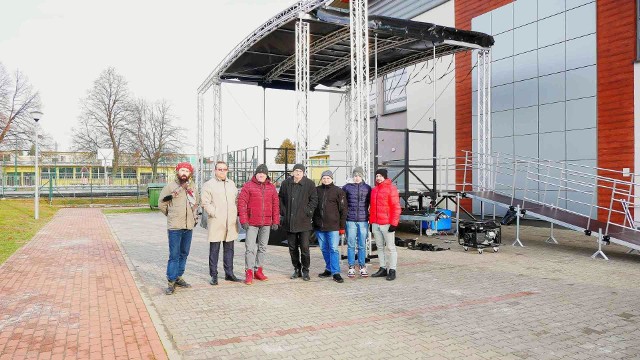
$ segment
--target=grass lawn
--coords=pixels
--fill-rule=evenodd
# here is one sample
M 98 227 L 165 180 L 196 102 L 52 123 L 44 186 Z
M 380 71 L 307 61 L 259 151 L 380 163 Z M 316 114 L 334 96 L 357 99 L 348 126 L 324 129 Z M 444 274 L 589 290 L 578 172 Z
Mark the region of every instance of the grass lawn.
M 139 213 L 148 213 L 160 211 L 156 209 L 151 210 L 148 206 L 144 208 L 118 208 L 104 209 L 102 210 L 104 214 L 120 214 Z
M 0 200 L 0 264 L 4 263 L 4 261 L 18 249 L 32 238 L 42 226 L 49 222 L 58 209 L 49 205 L 47 201 L 41 201 L 39 209 L 39 220 L 34 219 L 34 201 L 21 199 L 19 200 Z
M 149 203 L 147 197 L 133 198 L 53 198 L 53 205 L 49 205 L 47 198 L 40 200 L 40 220 L 34 220 L 34 199 L 10 199 L 0 200 L 0 264 L 4 263 L 4 261 L 23 245 L 29 241 L 44 225 L 50 221 L 58 209 L 65 207 L 82 207 L 103 205 L 108 206 L 134 206 L 138 204 L 144 206 Z M 154 211 L 147 207 L 143 208 L 105 209 L 105 213 L 142 213 Z

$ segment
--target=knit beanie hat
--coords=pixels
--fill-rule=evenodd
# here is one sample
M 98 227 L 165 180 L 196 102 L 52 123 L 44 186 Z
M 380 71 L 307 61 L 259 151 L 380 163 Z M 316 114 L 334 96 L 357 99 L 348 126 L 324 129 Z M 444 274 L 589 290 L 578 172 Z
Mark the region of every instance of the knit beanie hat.
M 375 174 L 377 175 L 380 174 L 384 179 L 388 179 L 388 173 L 387 169 L 381 169 L 383 168 L 376 170 Z
M 304 165 L 300 164 L 295 164 L 293 168 L 293 171 L 298 170 L 302 170 L 304 173 L 305 169 Z
M 364 171 L 362 167 L 361 166 L 357 166 L 353 169 L 352 176 L 359 176 L 364 178 Z
M 333 175 L 331 171 L 329 170 L 325 170 L 323 173 L 322 171 L 321 178 L 325 176 L 327 176 L 333 179 Z
M 260 164 L 256 169 L 254 175 L 259 174 L 257 173 L 261 173 L 267 175 L 268 175 L 268 169 L 266 165 L 264 164 Z
M 188 170 L 192 173 L 193 173 L 193 166 L 188 162 L 181 162 L 177 164 L 175 170 L 177 173 L 180 169 L 184 168 Z

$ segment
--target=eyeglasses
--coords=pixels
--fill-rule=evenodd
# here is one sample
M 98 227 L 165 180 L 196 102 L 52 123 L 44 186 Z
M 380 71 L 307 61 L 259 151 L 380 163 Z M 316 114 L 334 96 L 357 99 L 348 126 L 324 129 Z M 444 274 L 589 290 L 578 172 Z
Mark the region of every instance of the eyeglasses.
M 228 168 L 222 169 L 216 168 L 216 171 L 228 171 Z

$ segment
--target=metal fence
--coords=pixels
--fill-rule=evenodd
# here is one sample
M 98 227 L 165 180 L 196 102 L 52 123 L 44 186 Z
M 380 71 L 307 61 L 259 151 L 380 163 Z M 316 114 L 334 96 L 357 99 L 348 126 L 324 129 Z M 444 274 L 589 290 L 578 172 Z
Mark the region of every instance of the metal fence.
M 40 181 L 40 192 L 43 197 L 55 198 L 56 197 L 103 197 L 126 196 L 146 196 L 148 183 L 165 183 L 172 178 L 164 174 L 160 174 L 156 177 L 148 176 L 142 176 L 139 178 L 123 178 L 111 176 L 96 178 L 64 179 L 49 177 L 42 177 Z M 23 175 L 19 178 L 10 174 L 5 173 L 0 175 L 0 197 L 33 197 L 35 190 L 35 177 Z

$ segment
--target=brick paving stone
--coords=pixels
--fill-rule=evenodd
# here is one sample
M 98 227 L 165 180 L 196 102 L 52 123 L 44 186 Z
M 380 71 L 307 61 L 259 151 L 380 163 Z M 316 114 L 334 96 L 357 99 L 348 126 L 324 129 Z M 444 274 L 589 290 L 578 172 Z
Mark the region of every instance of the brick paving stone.
M 131 359 L 146 358 L 165 359 L 166 355 L 162 347 L 146 352 L 144 357 L 139 350 L 159 339 L 136 285 L 102 212 L 97 209 L 62 209 L 36 234 L 32 240 L 0 266 L 0 330 L 0 358 L 14 359 L 29 358 L 56 359 L 91 358 L 110 359 L 119 354 Z M 140 331 L 130 331 L 128 337 L 113 338 L 116 329 L 135 328 Z
M 287 247 L 269 246 L 265 271 L 271 280 L 249 286 L 222 281 L 215 287 L 208 285 L 208 245 L 204 228 L 195 230 L 185 277 L 194 285 L 191 289 L 179 289 L 174 296 L 164 296 L 167 247 L 165 220 L 161 214 L 108 215 L 111 227 L 134 266 L 137 285 L 149 298 L 180 355 L 186 359 L 233 358 L 331 358 L 356 357 L 370 358 L 514 359 L 634 358 L 640 354 L 640 283 L 633 280 L 640 276 L 640 256 L 627 254 L 625 248 L 610 244 L 604 250 L 612 261 L 590 259 L 597 246 L 594 239 L 569 230 L 554 229 L 559 245 L 545 244 L 549 228 L 531 226 L 523 227 L 521 233 L 524 248 L 504 245 L 498 253 L 463 252 L 452 237 L 420 238 L 441 247 L 451 247 L 451 251 L 425 252 L 398 248 L 398 279 L 392 283 L 381 279 L 346 278 L 342 285 L 316 276 L 324 267 L 319 248 L 312 248 L 311 281 L 290 280 L 291 267 Z M 236 275 L 243 275 L 244 243 L 236 242 L 234 263 Z M 515 227 L 504 227 L 503 241 L 509 245 L 515 237 Z M 375 258 L 368 270 L 378 270 Z M 417 234 L 398 234 L 402 237 L 416 238 Z M 221 260 L 218 273 L 223 274 Z

